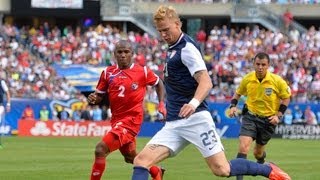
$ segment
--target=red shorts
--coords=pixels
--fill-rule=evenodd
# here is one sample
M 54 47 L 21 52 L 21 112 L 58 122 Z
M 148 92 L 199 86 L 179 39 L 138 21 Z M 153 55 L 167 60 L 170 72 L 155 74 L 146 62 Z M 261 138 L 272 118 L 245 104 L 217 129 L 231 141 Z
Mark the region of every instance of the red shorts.
M 136 139 L 137 133 L 133 132 L 129 127 L 132 127 L 132 124 L 127 121 L 120 121 L 112 125 L 112 129 L 103 137 L 103 141 L 108 147 L 111 153 L 113 151 L 119 149 L 123 155 L 128 153 L 136 150 Z M 124 119 L 128 120 L 127 118 Z

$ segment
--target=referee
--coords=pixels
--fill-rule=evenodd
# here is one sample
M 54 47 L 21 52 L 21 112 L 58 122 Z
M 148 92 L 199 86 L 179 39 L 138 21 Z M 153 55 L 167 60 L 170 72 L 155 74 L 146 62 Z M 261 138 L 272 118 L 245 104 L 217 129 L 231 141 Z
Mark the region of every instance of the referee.
M 290 95 L 291 97 L 290 89 L 286 82 L 279 76 L 268 71 L 270 64 L 270 59 L 267 53 L 261 52 L 254 57 L 253 61 L 254 71 L 244 76 L 231 101 L 229 115 L 230 117 L 234 117 L 238 111 L 237 106 L 238 101 L 241 96 L 248 96 L 244 108 L 242 121 L 239 138 L 239 148 L 237 158 L 242 158 L 246 159 L 251 146 L 252 142 L 256 141 L 253 154 L 258 163 L 264 163 L 266 155 L 265 146 L 271 138 L 276 126 L 281 120 L 285 112 L 290 101 Z M 241 180 L 243 176 L 238 176 L 236 180 Z

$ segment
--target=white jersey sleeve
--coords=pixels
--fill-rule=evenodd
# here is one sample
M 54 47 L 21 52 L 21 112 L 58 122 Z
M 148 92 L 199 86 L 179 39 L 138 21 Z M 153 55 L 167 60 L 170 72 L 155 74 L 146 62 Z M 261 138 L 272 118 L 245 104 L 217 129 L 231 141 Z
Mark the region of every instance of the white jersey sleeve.
M 200 52 L 192 43 L 187 42 L 185 47 L 181 50 L 181 59 L 183 64 L 187 67 L 189 71 L 192 76 L 196 73 L 195 72 L 202 70 L 206 70 L 206 67 L 204 61 Z

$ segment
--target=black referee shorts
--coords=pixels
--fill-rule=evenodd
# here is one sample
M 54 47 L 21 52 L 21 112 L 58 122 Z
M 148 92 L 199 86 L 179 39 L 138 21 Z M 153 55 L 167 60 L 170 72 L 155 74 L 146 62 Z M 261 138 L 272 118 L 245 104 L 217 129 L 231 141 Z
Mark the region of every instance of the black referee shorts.
M 243 136 L 249 136 L 253 138 L 253 140 L 256 140 L 256 143 L 260 145 L 266 145 L 271 138 L 271 137 L 274 133 L 275 129 L 276 126 L 270 123 L 268 119 L 268 117 L 258 117 L 254 115 L 247 113 L 242 117 L 242 122 L 240 131 L 240 135 Z

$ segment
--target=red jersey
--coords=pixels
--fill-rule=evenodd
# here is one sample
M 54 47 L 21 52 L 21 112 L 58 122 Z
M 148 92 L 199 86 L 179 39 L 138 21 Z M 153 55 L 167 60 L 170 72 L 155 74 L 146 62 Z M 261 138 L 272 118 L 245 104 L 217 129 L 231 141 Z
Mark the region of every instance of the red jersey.
M 152 71 L 148 68 L 133 63 L 128 69 L 119 69 L 117 65 L 112 66 L 108 67 L 102 72 L 99 80 L 96 89 L 98 93 L 108 93 L 109 102 L 112 114 L 112 118 L 111 123 L 114 123 L 122 119 L 128 119 L 124 117 L 132 116 L 135 117 L 142 114 L 143 114 L 143 103 L 147 85 L 153 86 L 157 84 L 160 78 Z M 140 119 L 133 123 L 141 125 L 142 121 L 142 118 L 138 118 Z

